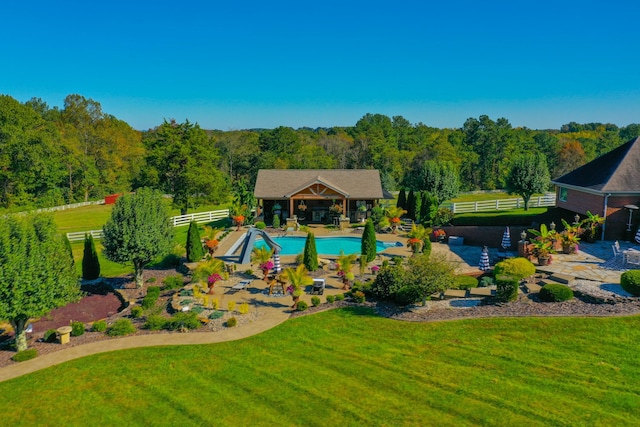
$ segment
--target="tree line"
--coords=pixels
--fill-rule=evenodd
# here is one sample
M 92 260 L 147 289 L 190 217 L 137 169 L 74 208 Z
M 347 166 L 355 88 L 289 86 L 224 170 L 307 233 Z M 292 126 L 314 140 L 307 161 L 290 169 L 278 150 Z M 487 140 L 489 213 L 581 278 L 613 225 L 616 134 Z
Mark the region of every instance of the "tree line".
M 510 171 L 516 159 L 525 154 L 544 156 L 550 177 L 558 177 L 640 135 L 640 124 L 631 124 L 625 127 L 599 123 L 580 124 L 572 122 L 557 129 L 535 130 L 524 127 L 514 127 L 504 118 L 492 119 L 486 115 L 467 119 L 460 128 L 435 128 L 422 123 L 413 124 L 401 116 L 366 114 L 353 126 L 310 129 L 284 127 L 228 131 L 202 129 L 197 123 L 167 120 L 146 131 L 135 130 L 128 123 L 104 112 L 99 102 L 76 94 L 65 97 L 62 108 L 50 107 L 38 97 L 22 103 L 7 95 L 0 95 L 0 206 L 6 210 L 23 210 L 101 198 L 108 194 L 126 192 L 145 186 L 174 195 L 174 205 L 184 212 L 200 203 L 216 203 L 228 201 L 234 189 L 251 189 L 260 168 L 372 168 L 380 170 L 383 186 L 387 190 L 409 189 L 434 192 L 443 176 L 455 179 L 460 190 L 508 188 Z

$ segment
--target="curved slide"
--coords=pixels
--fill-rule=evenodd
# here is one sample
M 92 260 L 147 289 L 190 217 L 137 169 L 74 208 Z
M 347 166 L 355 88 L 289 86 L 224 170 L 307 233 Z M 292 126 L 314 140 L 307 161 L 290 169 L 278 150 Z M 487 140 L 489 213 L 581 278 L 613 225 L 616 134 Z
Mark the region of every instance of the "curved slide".
M 246 264 L 250 263 L 250 258 L 253 247 L 255 242 L 256 236 L 261 235 L 267 245 L 274 251 L 274 260 L 279 259 L 279 255 L 281 251 L 281 246 L 279 245 L 263 230 L 258 229 L 252 226 L 246 234 L 239 260 L 239 264 Z M 279 267 L 276 264 L 276 271 L 279 271 L 277 267 Z

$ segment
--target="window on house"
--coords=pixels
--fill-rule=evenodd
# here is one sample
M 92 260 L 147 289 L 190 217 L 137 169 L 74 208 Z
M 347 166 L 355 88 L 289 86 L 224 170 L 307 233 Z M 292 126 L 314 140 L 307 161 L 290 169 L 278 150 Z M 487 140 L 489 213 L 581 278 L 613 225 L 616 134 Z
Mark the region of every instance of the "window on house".
M 561 187 L 559 190 L 559 200 L 562 202 L 566 202 L 567 200 L 567 189 Z

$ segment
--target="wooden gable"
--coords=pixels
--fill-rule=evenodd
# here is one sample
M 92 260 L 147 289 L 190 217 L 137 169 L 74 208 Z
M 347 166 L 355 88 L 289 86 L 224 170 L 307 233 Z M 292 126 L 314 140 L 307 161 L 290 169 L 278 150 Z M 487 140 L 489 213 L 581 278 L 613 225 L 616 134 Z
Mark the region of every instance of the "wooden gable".
M 321 199 L 341 199 L 345 195 L 323 184 L 319 183 L 314 183 L 307 187 L 292 195 L 291 198 L 298 199 L 316 200 Z

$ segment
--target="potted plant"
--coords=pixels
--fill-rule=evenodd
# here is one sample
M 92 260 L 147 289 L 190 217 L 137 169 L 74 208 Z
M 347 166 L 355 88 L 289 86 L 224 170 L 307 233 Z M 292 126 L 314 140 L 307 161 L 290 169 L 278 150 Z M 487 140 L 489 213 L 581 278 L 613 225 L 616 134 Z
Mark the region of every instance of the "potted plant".
M 295 308 L 301 296 L 303 295 L 305 287 L 313 284 L 313 278 L 307 275 L 307 270 L 303 263 L 296 268 L 287 268 L 284 273 L 284 275 L 289 283 L 287 290 L 292 296 L 293 302 L 293 308 Z
M 339 256 L 336 261 L 338 268 L 338 276 L 340 276 L 343 282 L 343 289 L 347 290 L 350 286 L 350 281 L 354 280 L 354 275 L 351 271 L 352 265 L 357 259 L 357 255 L 353 254 L 345 255 L 343 251 L 341 251 Z
M 437 229 L 433 231 L 433 232 L 435 240 L 443 244 L 446 238 L 446 232 L 442 229 Z
M 595 215 L 588 211 L 587 212 L 587 218 L 583 219 L 580 223 L 580 228 L 584 229 L 583 236 L 587 242 L 593 243 L 598 238 L 601 231 L 601 227 L 606 219 L 596 214 Z
M 404 209 L 397 207 L 388 207 L 385 212 L 385 216 L 387 217 L 392 229 L 392 233 L 395 234 L 398 226 L 401 222 L 401 216 L 408 212 Z
M 580 230 L 579 224 L 574 225 L 570 225 L 566 220 L 562 219 L 564 230 L 559 235 L 562 246 L 563 252 L 567 254 L 572 254 L 576 252 L 580 238 L 578 237 Z
M 251 261 L 259 264 L 259 268 L 263 271 L 264 276 L 264 280 L 266 280 L 270 269 L 273 268 L 273 263 L 270 259 L 273 254 L 273 250 L 268 249 L 265 245 L 261 247 L 254 247 L 251 254 Z
M 540 230 L 530 229 L 528 231 L 536 237 L 530 241 L 533 248 L 533 252 L 534 256 L 538 257 L 538 264 L 542 266 L 550 264 L 551 254 L 555 253 L 554 245 L 554 241 L 556 237 L 556 233 L 555 230 L 549 230 L 545 224 L 541 224 Z
M 423 243 L 422 239 L 415 237 L 411 237 L 408 241 L 408 245 L 413 253 L 414 256 L 420 252 L 422 248 L 423 244 Z

